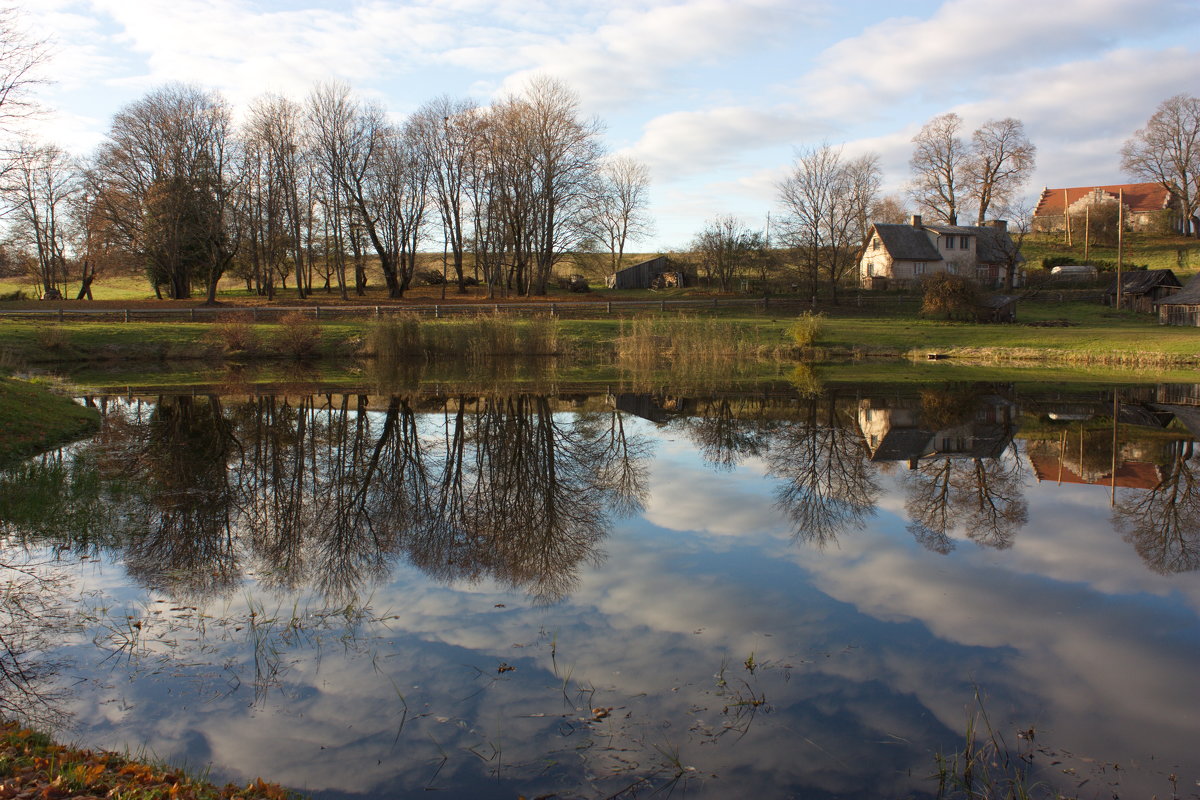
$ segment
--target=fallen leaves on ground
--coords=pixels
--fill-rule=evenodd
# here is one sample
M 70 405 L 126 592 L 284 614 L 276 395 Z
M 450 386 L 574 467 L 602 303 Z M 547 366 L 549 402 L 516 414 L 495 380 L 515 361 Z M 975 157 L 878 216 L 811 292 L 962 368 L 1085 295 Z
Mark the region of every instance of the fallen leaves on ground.
M 162 767 L 140 763 L 112 753 L 88 750 L 77 750 L 53 743 L 48 737 L 9 721 L 0 724 L 0 800 L 189 800 L 289 800 L 298 796 L 278 786 L 258 779 L 243 788 L 232 784 L 219 787 Z

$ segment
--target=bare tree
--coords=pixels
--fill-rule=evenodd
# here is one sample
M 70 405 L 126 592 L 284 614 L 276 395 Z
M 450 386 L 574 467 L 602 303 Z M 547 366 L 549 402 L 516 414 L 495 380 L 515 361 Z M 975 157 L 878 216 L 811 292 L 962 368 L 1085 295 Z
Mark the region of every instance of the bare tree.
M 459 292 L 465 293 L 464 255 L 466 244 L 466 229 L 471 209 L 467 208 L 468 190 L 467 184 L 472 160 L 479 145 L 477 118 L 478 108 L 474 102 L 442 96 L 426 104 L 408 120 L 405 127 L 427 163 L 433 199 L 440 215 L 446 244 L 451 254 Z
M 1037 149 L 1026 136 L 1022 121 L 1012 118 L 985 121 L 972 135 L 971 151 L 965 165 L 965 173 L 968 184 L 967 194 L 977 205 L 977 225 L 983 225 L 989 211 L 993 206 L 1006 207 L 1028 179 L 1035 167 Z
M 189 298 L 193 280 L 205 283 L 209 302 L 215 302 L 216 284 L 236 253 L 237 237 L 232 222 L 239 175 L 229 107 L 221 95 L 183 84 L 168 84 L 121 110 L 114 118 L 106 141 L 100 148 L 90 175 L 89 193 L 95 192 L 98 208 L 122 240 L 122 246 L 141 257 L 157 293 L 165 286 L 171 298 Z
M 1128 173 L 1144 180 L 1157 182 L 1166 188 L 1179 203 L 1184 222 L 1184 232 L 1189 235 L 1200 235 L 1197 212 L 1200 207 L 1200 99 L 1193 96 L 1180 94 L 1163 101 L 1144 127 L 1138 130 L 1122 149 L 1122 168 Z
M 65 291 L 67 279 L 66 247 L 69 231 L 69 205 L 81 186 L 79 171 L 65 152 L 54 145 L 39 144 L 24 138 L 16 147 L 7 170 L 0 179 L 0 191 L 12 211 L 15 239 L 31 251 L 32 262 L 36 267 L 36 278 L 44 294 L 53 290 Z
M 871 223 L 904 224 L 910 220 L 910 211 L 903 196 L 893 194 L 877 198 L 872 204 L 868 214 Z
M 744 273 L 759 251 L 766 247 L 762 234 L 751 230 L 738 217 L 731 215 L 720 215 L 709 222 L 693 241 L 692 248 L 696 253 L 710 283 L 715 281 L 722 291 L 730 291 L 735 277 Z
M 22 29 L 20 11 L 14 6 L 0 8 L 0 130 L 10 130 L 17 121 L 28 117 L 37 109 L 30 97 L 32 89 L 43 81 L 37 76 L 37 68 L 49 58 L 49 48 L 46 40 L 30 38 Z
M 786 241 L 800 253 L 802 271 L 809 278 L 812 294 L 816 294 L 821 275 L 826 276 L 835 301 L 838 284 L 855 265 L 857 252 L 863 241 L 869 224 L 869 212 L 876 198 L 881 181 L 878 157 L 872 154 L 847 161 L 843 160 L 839 149 L 822 146 L 798 153 L 790 175 L 777 185 L 778 195 L 786 213 L 783 226 Z
M 287 276 L 295 270 L 301 298 L 306 289 L 300 278 L 306 254 L 304 230 L 307 219 L 307 187 L 304 181 L 307 144 L 304 136 L 302 110 L 298 104 L 284 97 L 267 94 L 251 103 L 241 134 L 245 150 L 246 178 L 242 194 L 243 214 L 247 221 L 247 254 L 258 292 L 273 298 L 276 275 L 286 284 Z
M 641 239 L 652 234 L 653 224 L 646 212 L 650 179 L 649 171 L 645 164 L 625 156 L 617 156 L 607 159 L 601 168 L 597 216 L 597 231 L 611 253 L 611 272 L 619 271 L 625 247 L 628 241 Z
M 935 117 L 925 124 L 913 140 L 916 146 L 910 164 L 914 179 L 909 191 L 912 198 L 917 205 L 948 224 L 957 225 L 963 197 L 963 173 L 969 157 L 968 147 L 960 136 L 963 121 L 956 113 L 947 113 Z
M 509 139 L 505 169 L 520 171 L 507 177 L 507 185 L 514 191 L 510 219 L 516 224 L 514 242 L 520 251 L 527 251 L 525 259 L 518 252 L 516 262 L 525 267 L 524 274 L 517 272 L 518 291 L 525 294 L 544 294 L 554 264 L 586 238 L 590 227 L 596 176 L 602 154 L 599 138 L 601 127 L 599 121 L 581 119 L 578 96 L 563 83 L 549 77 L 538 77 L 533 80 L 522 95 L 504 101 L 505 111 L 497 119 L 506 125 L 503 134 Z

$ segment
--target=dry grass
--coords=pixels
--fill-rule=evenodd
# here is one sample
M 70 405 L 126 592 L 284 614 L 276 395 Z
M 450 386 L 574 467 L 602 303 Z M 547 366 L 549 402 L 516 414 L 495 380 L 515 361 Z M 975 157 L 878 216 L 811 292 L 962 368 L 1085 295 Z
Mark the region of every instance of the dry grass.
M 561 322 L 556 318 L 546 317 L 523 319 L 510 316 L 489 314 L 474 317 L 439 320 L 422 319 L 414 314 L 398 314 L 389 316 L 372 323 L 365 337 L 362 354 L 379 360 L 396 361 L 421 359 L 430 361 L 450 357 L 477 363 L 494 357 L 511 356 L 545 356 L 562 354 Z

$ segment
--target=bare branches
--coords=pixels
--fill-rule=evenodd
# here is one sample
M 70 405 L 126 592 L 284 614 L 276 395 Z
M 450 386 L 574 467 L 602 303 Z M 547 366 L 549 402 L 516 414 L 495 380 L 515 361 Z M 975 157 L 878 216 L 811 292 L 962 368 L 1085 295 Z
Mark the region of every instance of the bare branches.
M 1200 208 L 1200 99 L 1189 95 L 1180 94 L 1163 101 L 1145 127 L 1138 130 L 1122 149 L 1122 168 L 1133 176 L 1149 181 L 1157 182 L 1169 190 L 1179 203 L 1184 219 L 1184 231 L 1191 235 L 1200 235 L 1200 227 L 1197 222 L 1197 213 Z
M 971 154 L 966 163 L 966 175 L 968 183 L 968 195 L 977 205 L 977 225 L 983 225 L 992 206 L 1005 208 L 1028 179 L 1035 167 L 1036 148 L 1025 135 L 1022 121 L 1012 118 L 988 121 L 973 133 Z
M 38 108 L 29 95 L 34 87 L 46 81 L 37 76 L 37 68 L 48 59 L 50 52 L 46 40 L 29 38 L 20 25 L 20 13 L 16 7 L 0 7 L 0 131 L 10 130 L 15 121 L 29 117 Z
M 614 273 L 620 269 L 622 257 L 627 242 L 645 238 L 653 232 L 653 224 L 646 211 L 650 181 L 649 170 L 644 164 L 626 156 L 617 156 L 606 160 L 600 170 L 597 216 L 597 228 L 611 254 L 611 268 Z
M 960 135 L 962 120 L 957 114 L 947 113 L 935 117 L 925 124 L 913 140 L 915 149 L 909 164 L 915 177 L 909 194 L 919 206 L 948 224 L 956 225 L 963 193 L 961 185 L 962 173 L 968 158 L 967 148 Z
M 822 273 L 827 278 L 835 299 L 838 283 L 854 266 L 858 249 L 865 237 L 869 222 L 869 212 L 876 200 L 881 182 L 878 156 L 870 154 L 851 160 L 844 160 L 839 149 L 823 146 L 798 153 L 791 174 L 777 185 L 778 197 L 786 212 L 783 225 L 786 240 L 800 252 L 802 270 L 810 281 L 811 292 L 815 294 Z
M 1035 166 L 1036 148 L 1026 137 L 1022 121 L 1012 118 L 989 120 L 974 131 L 969 144 L 961 138 L 962 120 L 956 113 L 946 113 L 930 119 L 913 140 L 915 146 L 910 165 L 914 178 L 909 193 L 919 207 L 947 224 L 956 225 L 966 202 L 972 202 L 977 210 L 977 224 L 982 225 L 992 209 L 1005 207 L 1027 181 Z

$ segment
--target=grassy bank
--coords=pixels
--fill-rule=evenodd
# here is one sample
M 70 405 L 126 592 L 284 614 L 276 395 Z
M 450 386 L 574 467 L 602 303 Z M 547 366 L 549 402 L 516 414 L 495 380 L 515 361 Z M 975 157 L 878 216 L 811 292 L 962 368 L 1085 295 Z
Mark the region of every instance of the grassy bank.
M 0 326 L 0 357 L 14 364 L 123 361 L 166 362 L 188 359 L 255 361 L 302 358 L 343 362 L 361 356 L 392 360 L 481 359 L 513 355 L 557 355 L 583 359 L 688 361 L 822 359 L 863 356 L 924 357 L 931 352 L 982 362 L 1099 365 L 1155 368 L 1200 366 L 1200 329 L 1160 326 L 1148 315 L 1114 311 L 1098 304 L 1026 302 L 1020 305 L 1018 325 L 992 325 L 925 319 L 914 314 L 876 315 L 866 309 L 842 309 L 823 320 L 810 349 L 797 351 L 788 330 L 795 317 L 783 312 L 709 315 L 647 314 L 624 320 L 600 315 L 592 319 L 523 318 L 505 315 L 439 319 L 404 317 L 319 323 L 309 318 L 280 323 L 201 323 L 4 321 Z
M 76 749 L 57 744 L 44 734 L 24 728 L 13 722 L 0 723 L 0 798 L 113 798 L 117 800 L 150 800 L 154 798 L 185 800 L 284 800 L 297 795 L 260 779 L 244 787 L 229 785 L 220 787 L 165 767 L 144 763 L 108 752 Z
M 83 407 L 36 384 L 4 378 L 0 378 L 0 463 L 40 452 L 60 443 L 66 442 L 98 429 L 99 417 L 95 410 Z

